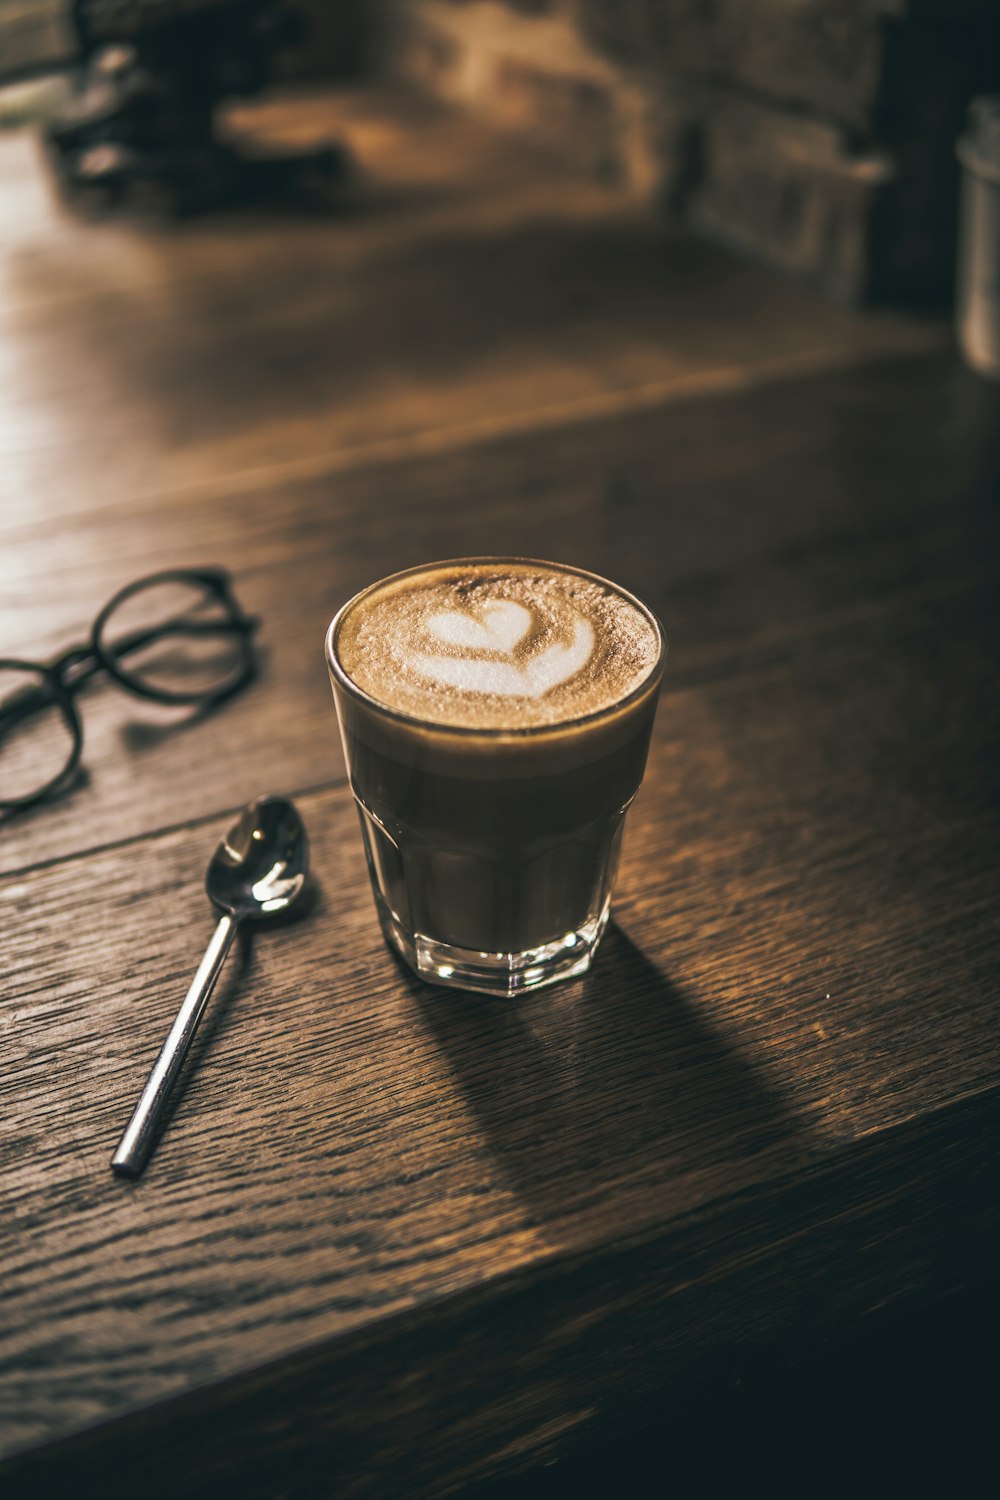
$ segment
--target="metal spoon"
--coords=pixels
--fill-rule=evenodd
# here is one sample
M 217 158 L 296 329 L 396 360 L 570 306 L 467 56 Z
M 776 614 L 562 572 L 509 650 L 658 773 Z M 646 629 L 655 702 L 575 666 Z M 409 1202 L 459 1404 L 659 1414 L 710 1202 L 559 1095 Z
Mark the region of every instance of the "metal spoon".
M 238 926 L 245 921 L 263 921 L 285 911 L 302 892 L 308 867 L 308 838 L 296 807 L 285 798 L 266 796 L 249 803 L 216 849 L 206 873 L 206 890 L 214 905 L 223 913 L 136 1108 L 110 1163 L 115 1172 L 129 1176 L 139 1176 L 152 1150 L 158 1124 Z

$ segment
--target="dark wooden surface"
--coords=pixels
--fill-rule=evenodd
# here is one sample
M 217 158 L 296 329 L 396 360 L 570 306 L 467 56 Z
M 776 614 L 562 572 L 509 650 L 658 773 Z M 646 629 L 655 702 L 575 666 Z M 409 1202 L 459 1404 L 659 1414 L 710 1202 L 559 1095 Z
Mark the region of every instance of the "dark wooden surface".
M 360 183 L 336 219 L 244 217 L 176 228 L 68 221 L 50 200 L 29 136 L 0 139 L 5 274 L 0 299 L 0 623 L 4 652 L 45 656 L 77 638 L 115 587 L 167 562 L 225 562 L 264 625 L 261 681 L 215 716 L 187 722 L 96 687 L 84 699 L 86 780 L 62 803 L 0 826 L 1 1004 L 0 1412 L 3 1493 L 237 1493 L 244 1496 L 439 1494 L 575 1456 L 644 1421 L 690 1423 L 679 1396 L 854 1346 L 883 1322 L 911 1341 L 987 1278 L 998 1249 L 997 655 L 1000 638 L 997 393 L 960 369 L 942 328 L 854 318 L 621 210 L 614 197 L 470 129 L 388 98 L 272 104 L 256 120 L 283 139 L 335 127 L 357 151 Z M 508 1006 L 425 988 L 388 957 L 377 931 L 322 662 L 322 629 L 338 604 L 365 581 L 422 559 L 483 550 L 554 556 L 603 571 L 641 594 L 665 619 L 672 649 L 647 782 L 631 816 L 613 927 L 588 978 Z M 305 920 L 258 936 L 224 974 L 160 1150 L 138 1184 L 113 1179 L 106 1162 L 211 928 L 202 870 L 230 810 L 263 789 L 295 794 L 311 830 L 317 890 Z

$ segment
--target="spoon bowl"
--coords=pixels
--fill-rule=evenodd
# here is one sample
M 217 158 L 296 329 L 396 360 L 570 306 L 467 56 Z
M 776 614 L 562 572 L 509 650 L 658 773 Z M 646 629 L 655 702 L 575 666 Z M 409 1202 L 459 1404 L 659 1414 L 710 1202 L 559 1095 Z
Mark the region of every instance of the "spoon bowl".
M 206 890 L 213 904 L 238 922 L 266 920 L 283 912 L 299 898 L 305 886 L 308 867 L 308 838 L 298 811 L 288 799 L 266 795 L 255 800 L 244 809 L 215 849 L 206 874 Z

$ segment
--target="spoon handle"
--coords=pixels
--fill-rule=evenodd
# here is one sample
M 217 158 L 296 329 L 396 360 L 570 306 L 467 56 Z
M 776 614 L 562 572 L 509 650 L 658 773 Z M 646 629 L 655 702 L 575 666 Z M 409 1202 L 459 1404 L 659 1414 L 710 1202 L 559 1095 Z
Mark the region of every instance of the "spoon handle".
M 211 994 L 237 927 L 235 919 L 227 913 L 219 921 L 190 987 L 154 1066 L 131 1119 L 111 1160 L 112 1169 L 123 1176 L 138 1176 L 145 1165 L 154 1144 L 158 1127 L 174 1083 L 186 1056 L 206 1004 Z

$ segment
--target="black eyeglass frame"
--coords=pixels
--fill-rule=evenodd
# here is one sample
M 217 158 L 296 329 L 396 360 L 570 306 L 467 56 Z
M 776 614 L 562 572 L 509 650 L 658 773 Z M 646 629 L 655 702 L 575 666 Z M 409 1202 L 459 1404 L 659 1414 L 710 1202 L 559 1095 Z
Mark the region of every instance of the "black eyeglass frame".
M 164 570 L 138 579 L 117 592 L 96 617 L 88 644 L 70 648 L 46 664 L 17 658 L 0 658 L 0 669 L 27 672 L 42 680 L 34 690 L 28 686 L 16 699 L 16 720 L 52 706 L 61 712 L 71 737 L 71 751 L 61 770 L 33 792 L 10 800 L 0 796 L 0 811 L 23 809 L 54 797 L 74 775 L 82 757 L 83 727 L 74 696 L 87 682 L 102 670 L 132 695 L 166 705 L 212 707 L 238 692 L 254 678 L 258 666 L 252 639 L 260 618 L 245 613 L 232 591 L 230 574 L 222 568 Z M 236 635 L 242 640 L 240 662 L 224 681 L 206 690 L 183 692 L 154 686 L 121 665 L 121 657 L 171 635 L 189 636 Z M 200 586 L 226 609 L 226 618 L 202 622 L 182 614 L 157 626 L 135 631 L 111 643 L 103 639 L 109 621 L 124 602 L 145 590 L 170 583 Z

